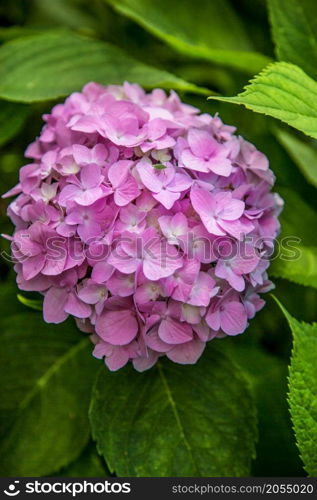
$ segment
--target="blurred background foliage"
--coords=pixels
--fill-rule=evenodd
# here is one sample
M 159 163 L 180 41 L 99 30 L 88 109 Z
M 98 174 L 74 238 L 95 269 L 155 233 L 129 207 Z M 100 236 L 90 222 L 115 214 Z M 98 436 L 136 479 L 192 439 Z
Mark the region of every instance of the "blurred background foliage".
M 99 0 L 0 0 L 0 41 L 4 44 L 14 39 L 65 30 L 96 40 L 108 42 L 119 47 L 135 59 L 159 69 L 170 72 L 182 79 L 206 88 L 212 93 L 236 95 L 254 74 L 219 61 L 214 63 L 206 58 L 189 56 L 148 29 L 120 11 L 120 2 Z M 247 332 L 238 338 L 222 341 L 221 349 L 228 352 L 246 372 L 255 394 L 259 421 L 259 439 L 257 445 L 257 457 L 252 466 L 252 474 L 259 476 L 301 476 L 305 474 L 296 447 L 286 401 L 287 373 L 291 347 L 291 333 L 282 314 L 272 299 L 267 297 L 268 304 L 251 323 Z M 282 217 L 294 219 L 292 213 L 297 211 L 299 197 L 304 210 L 316 210 L 317 200 L 314 188 L 307 180 L 277 136 L 277 130 L 284 127 L 266 116 L 254 114 L 243 108 L 213 101 L 207 101 L 206 96 L 188 93 L 181 98 L 212 114 L 219 113 L 224 122 L 236 125 L 239 133 L 252 142 L 269 157 L 271 166 L 277 178 L 275 190 L 283 193 L 287 206 Z M 225 1 L 211 1 L 220 20 L 215 25 L 210 18 L 210 42 L 215 49 L 253 51 L 260 53 L 269 60 L 275 57 L 268 19 L 266 2 L 262 0 L 231 0 Z M 42 125 L 41 117 L 57 101 L 50 100 L 26 104 L 0 102 L 0 169 L 1 191 L 5 192 L 17 182 L 19 168 L 24 164 L 23 153 L 27 145 L 36 137 Z M 291 314 L 307 322 L 312 322 L 316 317 L 316 289 L 273 277 L 277 295 Z M 2 258 L 0 270 L 1 320 L 28 315 L 30 323 L 36 319 L 42 338 L 48 328 L 42 321 L 39 313 L 30 310 L 18 302 L 11 264 Z M 106 467 L 88 438 L 59 470 L 44 468 L 43 473 L 61 474 L 72 476 L 99 476 L 108 474 Z M 309 246 L 315 244 L 314 228 L 305 224 L 304 214 L 290 229 L 295 235 L 302 234 Z M 186 16 L 186 5 L 195 3 L 195 23 L 199 23 L 199 17 L 204 15 L 205 2 L 187 0 L 176 2 L 182 15 Z M 6 216 L 7 201 L 1 199 L 1 232 L 11 234 L 12 227 Z M 20 455 L 14 455 L 12 469 L 5 467 L 5 472 L 12 475 L 25 470 L 15 466 Z M 227 10 L 234 24 L 235 33 L 228 33 Z M 1 249 L 8 252 L 8 241 L 1 239 Z M 23 450 L 27 456 L 29 443 L 25 441 Z M 190 15 L 184 22 L 194 26 Z M 148 0 L 144 5 L 158 3 Z M 170 2 L 163 2 L 168 10 Z M 314 140 L 308 142 L 315 149 Z M 2 449 L 9 450 L 7 443 Z M 3 363 L 8 363 L 4 356 Z

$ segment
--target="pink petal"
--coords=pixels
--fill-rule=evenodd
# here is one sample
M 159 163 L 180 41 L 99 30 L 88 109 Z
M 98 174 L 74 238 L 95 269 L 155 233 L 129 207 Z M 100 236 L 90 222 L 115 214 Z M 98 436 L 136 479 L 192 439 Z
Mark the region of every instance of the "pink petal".
M 66 206 L 67 202 L 72 199 L 80 192 L 80 188 L 77 186 L 70 184 L 63 188 L 59 196 L 58 200 L 60 205 L 62 206 Z
M 159 245 L 155 248 L 151 248 L 150 253 L 146 255 L 143 264 L 143 271 L 145 276 L 150 280 L 155 281 L 161 278 L 167 277 L 172 275 L 176 269 L 182 268 L 183 261 L 176 248 L 169 245 L 165 249 L 163 245 Z
M 204 130 L 199 129 L 191 128 L 188 134 L 188 142 L 191 149 L 194 155 L 201 157 L 208 157 L 221 146 L 212 136 L 211 133 Z
M 221 320 L 219 307 L 218 307 L 214 309 L 210 307 L 205 318 L 205 319 L 207 323 L 213 330 L 218 331 L 220 328 L 221 324 Z
M 176 200 L 177 201 L 180 197 L 180 193 L 176 192 L 176 193 L 170 191 L 166 189 L 162 189 L 159 193 L 155 193 L 154 192 L 153 197 L 161 203 L 164 207 L 168 209 L 168 210 L 172 208 Z
M 97 304 L 102 298 L 106 298 L 107 294 L 107 290 L 105 286 L 92 283 L 90 284 L 85 286 L 78 291 L 78 297 L 84 302 L 88 304 Z
M 157 362 L 159 355 L 159 354 L 155 352 L 150 349 L 149 348 L 147 354 L 148 355 L 135 358 L 132 362 L 134 367 L 138 372 L 142 372 L 151 368 Z
M 221 313 L 221 329 L 229 335 L 236 335 L 244 332 L 247 326 L 247 315 L 244 306 L 239 302 L 233 301 L 225 303 L 224 309 Z
M 112 275 L 107 281 L 107 285 L 112 295 L 117 295 L 123 297 L 129 296 L 133 294 L 135 287 L 135 278 L 134 274 L 123 274 L 117 271 L 115 271 Z
M 171 240 L 171 242 L 176 243 L 178 242 L 177 237 L 183 235 L 187 233 L 188 227 L 187 219 L 185 215 L 181 213 L 178 213 L 174 216 L 161 216 L 158 220 L 161 230 L 166 238 Z
M 230 196 L 229 193 L 219 193 L 216 195 L 217 209 L 217 214 L 221 219 L 229 221 L 235 220 L 240 218 L 244 212 L 245 204 L 240 200 L 235 199 Z
M 177 172 L 174 177 L 172 181 L 168 184 L 167 188 L 169 191 L 176 192 L 180 192 L 185 191 L 190 188 L 193 182 L 193 181 L 190 177 L 183 174 Z
M 101 198 L 105 195 L 107 195 L 103 190 L 101 187 L 93 187 L 86 190 L 78 190 L 74 197 L 73 198 L 79 205 L 86 206 L 92 205 L 93 203 Z
M 198 339 L 193 340 L 180 345 L 175 346 L 175 347 L 166 353 L 167 357 L 174 362 L 182 364 L 195 364 L 203 353 L 205 347 L 205 343 Z
M 190 340 L 191 340 L 193 335 L 191 326 L 185 323 L 181 323 L 169 317 L 162 320 L 159 327 L 158 332 L 160 339 L 169 344 L 181 344 Z
M 51 287 L 46 293 L 44 298 L 43 307 L 43 314 L 44 320 L 48 323 L 60 323 L 66 320 L 68 316 L 64 309 L 68 295 L 68 293 L 65 289 L 61 288 Z
M 181 160 L 185 167 L 191 170 L 194 170 L 199 172 L 203 172 L 207 173 L 209 171 L 207 163 L 204 159 L 196 156 L 188 149 L 186 149 L 182 152 L 181 156 Z
M 97 318 L 96 325 L 96 332 L 103 340 L 114 345 L 125 345 L 131 342 L 135 337 L 138 332 L 138 323 L 132 311 L 126 310 L 122 310 L 118 311 L 107 311 Z
M 81 170 L 80 177 L 82 185 L 85 189 L 90 189 L 95 187 L 99 185 L 101 182 L 103 178 L 101 175 L 101 170 L 99 166 L 95 165 L 85 165 Z
M 102 283 L 107 281 L 110 277 L 114 270 L 113 266 L 106 262 L 96 262 L 98 263 L 94 265 L 91 276 L 94 281 L 98 283 Z
M 116 204 L 121 207 L 127 205 L 137 197 L 140 193 L 136 180 L 131 176 L 129 176 L 122 186 L 117 188 L 114 195 L 114 200 Z
M 205 216 L 208 220 L 208 217 L 212 217 L 216 208 L 216 199 L 214 195 L 204 189 L 195 186 L 191 188 L 190 198 L 195 211 L 201 216 L 199 217 Z
M 106 356 L 105 360 L 105 364 L 106 364 L 110 371 L 116 371 L 126 365 L 126 364 L 129 360 L 129 354 L 128 350 L 124 347 L 118 346 L 112 346 L 112 351 L 110 355 Z
M 147 187 L 151 192 L 156 193 L 160 192 L 163 186 L 163 182 L 158 175 L 158 171 L 154 168 L 150 162 L 141 160 L 137 166 L 137 170 L 140 176 L 141 180 L 145 187 Z
M 80 300 L 77 296 L 75 292 L 71 292 L 68 297 L 65 307 L 65 312 L 66 312 L 78 318 L 87 318 L 90 316 L 91 312 L 91 307 Z
M 205 165 L 209 172 L 210 171 L 215 173 L 215 174 L 227 177 L 232 173 L 232 164 L 230 160 L 219 155 L 209 159 L 209 160 L 205 162 Z
M 125 183 L 126 179 L 127 179 L 130 168 L 133 164 L 133 162 L 128 160 L 119 160 L 111 165 L 108 172 L 108 176 L 109 180 L 114 188 L 116 188 L 121 185 Z
M 110 255 L 108 259 L 108 263 L 115 268 L 125 274 L 129 274 L 133 273 L 137 270 L 140 265 L 139 260 L 135 258 L 130 256 L 123 252 L 119 253 L 119 249 L 117 247 Z
M 91 150 L 85 146 L 77 144 L 74 144 L 72 148 L 73 154 L 75 161 L 78 165 L 83 165 L 87 164 L 92 163 L 91 158 Z
M 240 220 L 236 220 L 232 221 L 222 220 L 218 219 L 218 225 L 219 229 L 233 236 L 239 240 L 243 240 L 246 234 L 250 233 L 254 228 L 254 224 L 243 216 Z
M 58 275 L 63 272 L 65 268 L 66 258 L 66 253 L 62 252 L 58 255 L 56 257 L 48 255 L 46 258 L 45 264 L 42 269 L 42 274 L 50 276 L 54 276 Z M 52 251 L 55 252 L 55 250 Z
M 77 227 L 77 232 L 79 236 L 83 242 L 87 242 L 87 241 L 97 237 L 97 236 L 101 235 L 102 232 L 100 224 L 94 221 L 89 221 L 86 223 L 82 224 Z
M 33 257 L 31 257 L 27 259 L 23 262 L 22 267 L 23 276 L 25 280 L 29 280 L 33 278 L 39 274 L 42 270 L 45 264 L 45 258 L 44 254 L 40 254 Z
M 198 277 L 192 288 L 191 294 L 187 304 L 198 306 L 202 306 L 207 307 L 209 304 L 211 297 L 215 295 L 218 291 L 218 287 L 215 287 L 215 281 L 210 275 L 205 272 L 200 272 Z
M 41 245 L 37 242 L 32 240 L 31 237 L 30 233 L 26 230 L 19 230 L 21 231 L 17 231 L 14 235 L 14 242 L 17 246 L 18 250 L 24 255 L 29 257 L 37 255 L 42 252 L 42 245 Z
M 172 347 L 171 345 L 165 342 L 159 337 L 158 332 L 158 328 L 156 327 L 151 330 L 145 336 L 145 342 L 147 346 L 156 351 L 164 353 L 170 350 Z

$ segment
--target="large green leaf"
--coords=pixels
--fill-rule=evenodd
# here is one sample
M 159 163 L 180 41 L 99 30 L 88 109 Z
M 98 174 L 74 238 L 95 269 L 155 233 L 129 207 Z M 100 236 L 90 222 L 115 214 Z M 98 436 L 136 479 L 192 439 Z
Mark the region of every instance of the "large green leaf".
M 92 383 L 97 365 L 96 361 L 92 358 L 89 342 L 74 326 L 71 321 L 61 325 L 45 325 L 38 313 L 26 313 L 0 319 L 1 334 L 0 375 L 1 380 L 0 399 L 1 432 L 0 449 L 1 456 L 6 458 L 1 463 L 2 476 L 38 476 L 50 474 L 77 458 L 89 440 L 88 408 Z
M 228 354 L 244 371 L 248 378 L 254 394 L 257 408 L 259 429 L 259 439 L 256 446 L 256 459 L 253 463 L 252 470 L 252 475 L 259 476 L 263 475 L 272 476 L 290 476 L 302 474 L 301 465 L 292 430 L 286 397 L 287 391 L 287 363 L 278 357 L 267 352 L 257 345 L 253 345 L 255 333 L 253 319 L 248 335 L 231 338 L 227 338 L 220 342 L 220 349 Z M 262 325 L 263 333 L 267 337 L 267 326 Z M 253 339 L 248 336 L 252 335 Z
M 285 207 L 280 217 L 282 232 L 279 239 L 277 255 L 274 259 L 270 268 L 270 273 L 274 276 L 288 279 L 305 286 L 311 286 L 317 288 L 317 233 L 311 229 L 316 225 L 317 215 L 315 211 L 300 198 L 295 192 L 288 189 L 279 189 L 285 201 Z
M 21 128 L 27 117 L 29 112 L 29 107 L 23 104 L 12 103 L 4 101 L 0 101 L 0 146 L 3 145 L 17 134 Z
M 226 0 L 219 2 L 207 0 L 199 0 L 199 16 L 197 10 L 197 0 L 182 0 L 181 2 L 164 0 L 107 0 L 118 12 L 127 16 L 183 54 L 191 57 L 203 59 L 215 63 L 232 67 L 250 73 L 257 73 L 271 60 L 266 56 L 252 51 L 252 45 L 249 40 L 239 18 Z
M 290 410 L 295 432 L 298 447 L 306 470 L 310 476 L 316 477 L 317 473 L 317 323 L 311 325 L 303 322 L 299 322 L 289 314 L 281 304 L 280 305 L 287 319 L 293 334 L 293 347 L 290 367 L 289 372 L 289 400 Z
M 124 81 L 136 82 L 148 88 L 160 87 L 206 94 L 207 90 L 189 83 L 165 71 L 138 62 L 120 49 L 107 43 L 94 40 L 73 34 L 69 32 L 48 32 L 48 33 L 25 37 L 7 43 L 0 48 L 0 97 L 10 100 L 26 102 L 41 101 L 60 97 L 81 89 L 83 85 L 90 81 L 96 81 L 103 84 L 120 84 Z
M 149 371 L 139 374 L 131 366 L 112 374 L 104 366 L 100 371 L 93 394 L 90 414 L 93 436 L 97 443 L 99 452 L 103 454 L 111 471 L 121 476 L 241 476 L 249 474 L 251 460 L 254 455 L 256 432 L 256 421 L 254 404 L 244 377 L 240 369 L 212 345 L 208 347 L 200 360 L 195 366 L 182 366 L 174 364 L 165 359 Z
M 278 62 L 269 65 L 265 70 L 255 77 L 243 92 L 234 97 L 226 97 L 212 96 L 209 98 L 227 102 L 243 105 L 247 108 L 257 112 L 277 118 L 286 123 L 312 137 L 317 139 L 317 83 L 298 67 L 292 64 L 282 62 Z
M 314 146 L 304 142 L 297 137 L 291 134 L 284 130 L 276 130 L 276 136 L 278 140 L 281 144 L 286 150 L 291 158 L 301 171 L 309 183 L 317 187 L 317 150 L 313 147 Z
M 95 443 L 90 443 L 79 457 L 72 463 L 67 467 L 56 474 L 56 476 L 61 477 L 109 477 L 110 474 L 103 462 L 102 458 L 97 454 Z
M 317 78 L 317 4 L 315 0 L 268 0 L 269 11 L 272 28 L 273 38 L 276 45 L 276 49 L 277 55 L 280 60 L 290 62 L 296 64 L 304 69 L 312 77 Z
M 317 247 L 309 247 L 302 245 L 296 245 L 295 248 L 299 250 L 297 259 L 288 260 L 280 258 L 274 261 L 270 271 L 273 276 L 284 278 L 302 285 L 317 288 Z

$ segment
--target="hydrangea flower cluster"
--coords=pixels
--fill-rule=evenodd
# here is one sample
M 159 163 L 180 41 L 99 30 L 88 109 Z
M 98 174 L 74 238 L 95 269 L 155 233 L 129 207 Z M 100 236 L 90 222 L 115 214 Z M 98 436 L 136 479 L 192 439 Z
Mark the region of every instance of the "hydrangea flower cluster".
M 138 371 L 150 368 L 161 355 L 177 363 L 195 363 L 201 355 L 207 342 L 214 338 L 240 334 L 246 329 L 248 322 L 265 303 L 259 294 L 272 288 L 266 272 L 274 240 L 279 230 L 278 215 L 283 204 L 279 196 L 270 192 L 274 179 L 266 157 L 251 144 L 235 134 L 235 128 L 223 124 L 219 117 L 199 113 L 198 109 L 181 102 L 176 93 L 167 94 L 160 88 L 147 93 L 135 83 L 106 87 L 89 82 L 80 93 L 74 93 L 43 117 L 46 123 L 38 139 L 27 148 L 26 155 L 32 161 L 20 169 L 20 183 L 5 196 L 18 195 L 9 206 L 8 213 L 17 228 L 11 240 L 18 285 L 22 290 L 41 292 L 44 296 L 43 314 L 46 322 L 59 323 L 72 315 L 82 331 L 91 333 L 95 357 L 104 359 L 110 370 L 117 370 L 131 360 Z

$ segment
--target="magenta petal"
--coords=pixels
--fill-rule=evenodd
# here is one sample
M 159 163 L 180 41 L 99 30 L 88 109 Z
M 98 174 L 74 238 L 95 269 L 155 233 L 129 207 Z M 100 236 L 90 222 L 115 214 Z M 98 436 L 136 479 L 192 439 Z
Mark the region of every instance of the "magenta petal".
M 63 288 L 51 287 L 46 293 L 44 298 L 43 307 L 43 312 L 44 320 L 48 323 L 60 323 L 66 320 L 68 315 L 64 310 L 68 295 L 67 291 Z
M 87 304 L 86 304 L 78 298 L 75 292 L 71 292 L 69 295 L 65 305 L 65 312 L 66 312 L 78 318 L 87 318 L 90 316 L 91 312 L 91 307 Z
M 115 203 L 120 207 L 126 206 L 127 205 L 137 197 L 140 193 L 140 191 L 137 184 L 135 180 L 132 176 L 129 176 L 123 185 L 116 189 L 114 197 Z
M 31 257 L 27 259 L 23 263 L 23 276 L 25 280 L 28 280 L 33 278 L 39 274 L 42 271 L 45 264 L 45 258 L 44 254 L 40 254 L 33 257 Z
M 217 211 L 218 215 L 221 219 L 230 221 L 238 219 L 241 217 L 244 211 L 245 205 L 241 200 L 232 199 L 225 197 L 222 202 L 218 202 L 219 198 L 218 196 L 217 205 Z
M 207 132 L 208 131 L 192 128 L 188 134 L 188 142 L 191 149 L 194 155 L 201 157 L 209 157 L 220 146 L 218 142 L 212 137 L 211 133 Z
M 138 372 L 142 372 L 151 368 L 157 362 L 159 355 L 159 354 L 149 349 L 146 356 L 143 356 L 135 358 L 132 362 L 134 367 Z
M 138 323 L 132 311 L 126 310 L 119 310 L 117 311 L 108 311 L 102 314 L 96 321 L 96 331 L 102 339 L 114 345 L 126 345 L 132 341 L 138 332 Z
M 19 230 L 21 231 L 17 231 L 14 235 L 14 241 L 17 246 L 17 249 L 24 255 L 28 257 L 32 257 L 39 254 L 42 250 L 42 246 L 37 242 L 32 240 L 29 231 L 25 230 Z
M 80 205 L 84 206 L 88 206 L 93 204 L 94 202 L 98 200 L 104 196 L 104 192 L 102 188 L 100 187 L 95 187 L 85 190 L 78 190 L 73 199 Z
M 206 173 L 209 171 L 207 162 L 202 158 L 200 157 L 195 156 L 191 151 L 187 149 L 188 150 L 184 150 L 181 156 L 181 159 L 186 168 L 200 172 L 204 172 Z
M 78 194 L 79 190 L 78 186 L 77 186 L 70 184 L 63 188 L 59 196 L 59 202 L 61 206 L 66 206 L 67 202 L 72 199 Z
M 178 192 L 173 192 L 166 189 L 165 189 L 153 194 L 153 197 L 157 200 L 167 209 L 171 209 L 176 201 L 180 198 L 180 193 Z
M 110 355 L 106 356 L 105 360 L 105 364 L 106 364 L 110 371 L 116 371 L 126 365 L 126 364 L 129 360 L 129 354 L 128 350 L 124 347 L 118 346 L 112 346 L 112 351 Z
M 173 257 L 172 255 L 168 255 L 161 250 L 155 255 L 151 256 L 144 260 L 143 267 L 143 271 L 145 275 L 149 280 L 156 281 L 159 279 L 170 276 L 174 273 L 174 271 L 182 267 L 182 257 L 178 256 Z
M 153 328 L 152 330 L 145 335 L 145 342 L 147 346 L 156 351 L 161 352 L 165 352 L 169 351 L 172 347 L 171 345 L 165 342 L 159 337 L 157 328 Z
M 158 330 L 158 334 L 161 339 L 168 344 L 181 344 L 190 340 L 191 340 L 193 335 L 191 326 L 186 323 L 181 323 L 173 319 L 168 317 L 168 318 L 162 320 Z
M 247 315 L 244 306 L 239 302 L 232 301 L 225 304 L 224 309 L 221 314 L 221 327 L 223 331 L 229 335 L 236 335 L 244 332 L 247 326 Z
M 211 217 L 214 212 L 216 205 L 215 196 L 208 191 L 204 189 L 194 187 L 191 189 L 190 198 L 195 211 L 201 216 Z
M 206 318 L 205 318 L 207 323 L 209 327 L 216 331 L 217 331 L 220 329 L 221 323 L 221 318 L 219 308 L 217 308 L 214 310 L 213 311 L 211 307 L 207 313 Z
M 114 188 L 116 188 L 121 185 L 125 183 L 128 176 L 129 171 L 133 163 L 132 161 L 124 160 L 120 160 L 110 166 L 108 173 L 108 176 L 109 180 Z
M 92 271 L 92 275 L 91 276 L 94 281 L 98 283 L 102 283 L 108 280 L 112 274 L 114 270 L 113 266 L 106 262 L 97 262 L 94 266 Z
M 144 186 L 148 188 L 151 192 L 156 193 L 160 192 L 163 186 L 163 183 L 159 176 L 158 171 L 148 162 L 139 162 L 137 169 Z
M 205 346 L 205 342 L 198 339 L 193 340 L 185 343 L 174 347 L 169 351 L 166 354 L 169 359 L 177 363 L 184 364 L 195 364 L 203 353 Z
M 42 269 L 42 274 L 52 276 L 61 274 L 65 268 L 66 257 L 67 257 L 65 253 L 63 252 L 60 256 L 55 258 L 51 258 L 47 257 L 45 263 L 45 264 Z
M 101 175 L 101 170 L 99 166 L 95 165 L 86 165 L 88 166 L 84 166 L 81 170 L 80 176 L 82 184 L 82 186 L 86 189 L 90 189 L 95 187 L 99 185 L 101 182 L 103 178 Z

